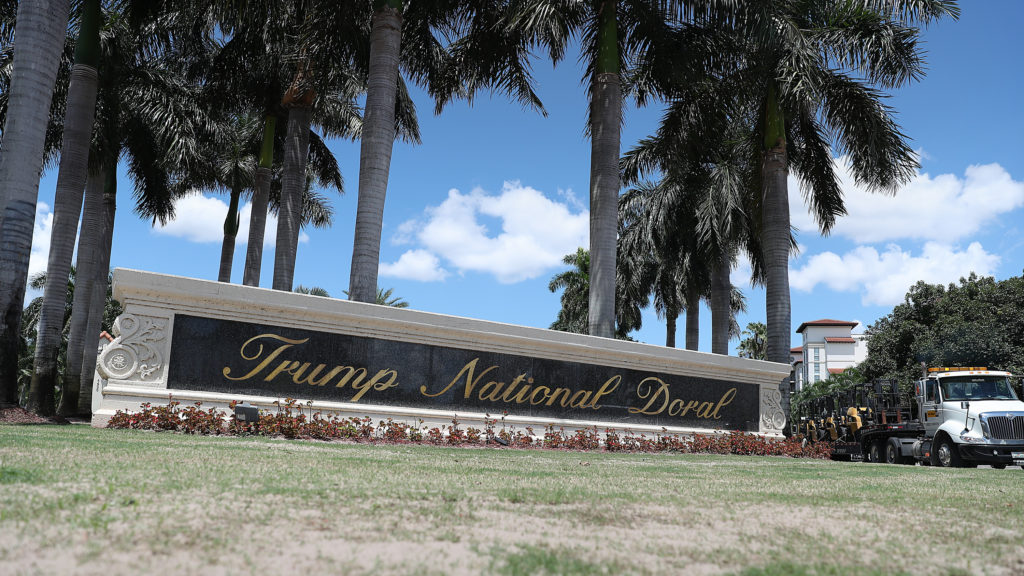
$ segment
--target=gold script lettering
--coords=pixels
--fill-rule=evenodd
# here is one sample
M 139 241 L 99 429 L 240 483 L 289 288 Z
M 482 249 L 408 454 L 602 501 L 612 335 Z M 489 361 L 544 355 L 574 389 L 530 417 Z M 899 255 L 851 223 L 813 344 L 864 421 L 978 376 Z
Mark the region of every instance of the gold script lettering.
M 641 408 L 632 407 L 628 408 L 628 412 L 634 414 L 656 415 L 665 410 L 669 403 L 668 387 L 666 383 L 657 377 L 649 377 L 642 380 L 637 387 L 637 395 L 642 399 L 646 399 L 650 398 L 645 406 Z M 665 397 L 661 405 L 657 410 L 653 410 L 656 401 L 663 396 Z M 653 382 L 657 382 L 660 386 L 655 391 Z
M 243 376 L 234 377 L 230 375 L 232 370 L 228 367 L 224 367 L 222 373 L 224 377 L 235 381 L 248 379 L 258 374 L 286 350 L 296 345 L 303 344 L 307 342 L 309 338 L 294 340 L 277 335 L 268 333 L 259 335 L 249 339 L 242 346 L 240 350 L 240 354 L 243 359 L 249 361 L 258 360 L 263 354 L 264 348 L 261 340 L 266 339 L 283 343 L 267 355 L 267 357 L 248 373 Z M 245 352 L 252 344 L 257 348 L 249 355 Z
M 420 390 L 421 394 L 428 397 L 437 397 L 447 392 L 465 375 L 466 380 L 464 397 L 469 398 L 473 389 L 480 380 L 488 373 L 498 368 L 498 366 L 492 366 L 486 369 L 474 378 L 474 374 L 479 358 L 475 358 L 464 366 L 451 382 L 441 390 L 435 393 L 429 393 L 426 385 L 421 385 Z

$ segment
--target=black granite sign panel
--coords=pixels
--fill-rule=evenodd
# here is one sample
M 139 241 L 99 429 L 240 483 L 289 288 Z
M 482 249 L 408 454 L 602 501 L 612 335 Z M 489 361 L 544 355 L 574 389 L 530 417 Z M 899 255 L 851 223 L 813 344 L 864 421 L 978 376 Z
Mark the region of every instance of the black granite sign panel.
M 168 388 L 178 389 L 421 408 L 570 419 L 611 421 L 623 424 L 696 427 L 712 429 L 758 431 L 759 400 L 756 384 L 669 374 L 517 355 L 330 333 L 182 315 L 175 316 L 168 374 Z

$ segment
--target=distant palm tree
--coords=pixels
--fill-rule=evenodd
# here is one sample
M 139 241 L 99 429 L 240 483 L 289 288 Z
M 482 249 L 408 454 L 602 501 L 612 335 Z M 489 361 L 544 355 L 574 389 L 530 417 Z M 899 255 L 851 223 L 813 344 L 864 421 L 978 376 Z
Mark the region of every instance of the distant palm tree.
M 394 289 L 392 287 L 385 290 L 378 288 L 377 292 L 376 303 L 382 305 L 397 308 L 409 308 L 409 303 L 400 297 L 392 295 Z
M 706 298 L 712 311 L 712 353 L 727 354 L 736 310 L 734 294 L 738 292 L 728 279 L 740 246 L 746 246 L 756 273 L 762 271 L 760 245 L 753 240 L 752 216 L 758 212 L 759 194 L 754 193 L 749 120 L 736 104 L 736 87 L 715 78 L 675 88 L 669 95 L 671 101 L 656 133 L 642 140 L 621 159 L 623 181 L 630 184 L 656 172 L 661 177 L 656 185 L 644 183 L 620 198 L 620 218 L 632 222 L 638 230 L 619 232 L 620 250 L 664 254 L 652 264 L 676 262 L 678 282 L 700 285 L 689 294 L 689 299 Z M 687 348 L 698 336 L 698 306 L 677 306 L 693 312 L 687 316 Z M 662 272 L 660 294 L 669 293 L 664 282 L 672 276 Z M 673 297 L 686 301 L 686 290 L 680 287 L 681 295 Z M 656 294 L 656 306 L 669 300 Z
M 763 360 L 767 359 L 767 328 L 764 323 L 756 322 L 750 322 L 742 333 L 742 338 L 738 346 L 737 350 L 739 357 Z
M 561 308 L 555 320 L 548 329 L 583 334 L 588 334 L 589 281 L 590 259 L 588 251 L 580 246 L 576 252 L 565 256 L 562 262 L 571 268 L 554 275 L 547 286 L 552 293 L 562 289 Z M 630 339 L 628 334 L 640 328 L 642 324 L 641 308 L 647 303 L 626 296 L 625 292 L 620 292 L 617 298 L 617 306 L 618 310 L 615 337 L 619 339 Z
M 324 297 L 330 297 L 330 296 L 327 290 L 320 287 L 315 286 L 311 287 L 306 287 L 300 284 L 294 288 L 293 292 L 303 294 Z
M 376 295 L 375 304 L 397 308 L 408 308 L 410 304 L 399 296 L 392 296 L 394 288 L 383 289 L 378 287 Z M 351 297 L 351 296 L 348 290 L 344 291 L 346 297 Z

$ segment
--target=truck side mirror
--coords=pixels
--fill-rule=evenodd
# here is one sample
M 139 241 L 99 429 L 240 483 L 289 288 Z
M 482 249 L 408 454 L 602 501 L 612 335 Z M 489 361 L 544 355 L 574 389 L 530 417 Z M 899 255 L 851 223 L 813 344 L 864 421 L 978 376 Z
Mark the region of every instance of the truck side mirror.
M 962 409 L 969 410 L 970 402 L 968 401 L 963 401 L 959 404 Z

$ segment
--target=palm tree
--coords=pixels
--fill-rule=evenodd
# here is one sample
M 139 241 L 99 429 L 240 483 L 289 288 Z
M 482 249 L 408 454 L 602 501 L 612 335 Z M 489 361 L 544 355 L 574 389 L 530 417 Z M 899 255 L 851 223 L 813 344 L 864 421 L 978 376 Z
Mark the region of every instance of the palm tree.
M 17 401 L 17 384 L 19 333 L 31 247 L 40 171 L 42 165 L 52 97 L 68 20 L 69 0 L 50 0 L 46 2 L 17 2 L 16 26 L 4 26 L 4 45 L 13 45 L 17 61 L 17 72 L 11 80 L 0 150 L 0 284 L 0 313 L 3 319 L 0 325 L 0 402 L 13 403 Z M 16 27 L 17 35 L 12 41 Z
M 79 240 L 76 268 L 79 272 L 78 286 L 73 299 L 61 401 L 58 407 L 58 414 L 66 416 L 72 413 L 87 415 L 91 412 L 92 384 L 97 353 L 92 341 L 103 326 L 111 326 L 115 316 L 107 318 L 108 303 L 111 299 L 110 256 L 116 206 L 116 171 L 101 168 L 98 172 L 90 173 L 86 187 L 86 196 L 82 219 L 82 233 Z
M 330 296 L 327 290 L 318 286 L 306 287 L 300 284 L 294 288 L 293 292 L 301 294 L 311 295 L 323 297 L 330 297 Z
M 739 27 L 748 30 L 746 64 L 739 73 L 748 87 L 745 93 L 760 114 L 756 133 L 761 144 L 763 201 L 762 236 L 766 274 L 766 297 L 769 361 L 788 363 L 791 327 L 788 279 L 790 240 L 787 176 L 790 169 L 796 172 L 822 232 L 827 233 L 837 217 L 845 212 L 829 144 L 848 157 L 855 180 L 873 190 L 892 191 L 912 176 L 918 165 L 913 152 L 875 87 L 891 90 L 923 76 L 923 61 L 913 21 L 929 22 L 944 16 L 958 17 L 958 9 L 953 1 L 894 0 L 854 3 L 789 0 L 758 5 L 745 15 Z
M 763 360 L 767 359 L 767 328 L 764 323 L 756 322 L 750 322 L 742 333 L 742 339 L 737 349 L 739 357 Z
M 405 308 L 409 307 L 409 303 L 399 296 L 393 296 L 393 288 L 383 289 L 379 287 L 377 289 L 377 295 L 374 303 L 378 305 L 387 306 L 397 308 Z M 350 298 L 351 296 L 348 290 L 344 290 L 344 294 Z
M 47 268 L 49 280 L 44 289 L 43 303 L 38 322 L 38 335 L 35 345 L 35 353 L 33 383 L 28 400 L 28 410 L 50 416 L 57 407 L 50 405 L 53 396 L 42 391 L 54 389 L 57 379 L 57 357 L 61 342 L 59 332 L 64 325 L 63 316 L 67 285 L 62 279 L 70 269 L 88 169 L 88 157 L 95 111 L 98 80 L 99 37 L 102 17 L 99 0 L 89 0 L 83 3 L 81 21 L 68 90 L 60 164 L 55 195 L 53 224 Z M 77 409 L 77 397 L 69 399 Z
M 552 60 L 557 63 L 563 57 L 570 38 L 577 35 L 582 39 L 589 104 L 587 132 L 591 140 L 590 205 L 590 252 L 592 260 L 591 289 L 589 300 L 589 334 L 611 338 L 614 330 L 615 307 L 617 207 L 620 185 L 619 158 L 621 115 L 624 90 L 623 81 L 641 61 L 660 58 L 667 54 L 681 54 L 692 60 L 677 70 L 677 80 L 686 78 L 693 68 L 704 74 L 705 64 L 711 61 L 705 52 L 678 40 L 691 40 L 689 36 L 672 33 L 683 18 L 697 12 L 713 15 L 720 8 L 729 8 L 728 3 L 699 0 L 689 1 L 605 0 L 597 2 L 564 2 L 560 0 L 521 0 L 515 3 L 509 23 L 534 44 L 546 48 Z M 636 92 L 642 105 L 646 100 L 643 92 Z
M 558 316 L 548 329 L 584 334 L 587 334 L 588 327 L 589 287 L 589 275 L 590 259 L 588 251 L 581 247 L 575 253 L 566 255 L 562 262 L 571 268 L 553 276 L 548 286 L 551 292 L 563 291 L 560 298 L 561 306 Z M 623 291 L 617 295 L 617 317 L 615 338 L 629 340 L 629 333 L 640 328 L 642 323 L 641 308 L 647 304 Z
M 756 195 L 752 194 L 749 137 L 749 125 L 735 104 L 734 88 L 721 80 L 710 79 L 671 89 L 669 107 L 656 133 L 644 139 L 623 157 L 621 164 L 624 182 L 633 183 L 643 176 L 658 172 L 662 176 L 657 185 L 645 185 L 624 195 L 620 203 L 620 219 L 645 222 L 632 237 L 620 233 L 620 247 L 630 252 L 660 250 L 656 265 L 679 261 L 672 269 L 690 273 L 689 279 L 679 278 L 688 287 L 679 298 L 690 301 L 687 318 L 688 348 L 699 336 L 699 297 L 709 302 L 712 313 L 712 353 L 727 354 L 736 304 L 742 304 L 742 294 L 737 301 L 729 276 L 740 246 L 745 244 L 753 262 L 759 262 L 760 251 L 751 240 L 750 216 L 756 211 Z M 656 240 L 669 246 L 648 245 Z M 658 76 L 647 71 L 649 82 Z M 662 272 L 662 286 L 669 275 Z
M 64 399 L 67 403 L 75 397 L 74 388 L 79 387 L 78 405 L 69 404 L 59 407 L 61 414 L 88 413 L 91 407 L 91 386 L 79 386 L 91 380 L 94 360 L 90 348 L 99 323 L 97 319 L 105 291 L 116 206 L 117 167 L 122 158 L 135 188 L 136 212 L 144 218 L 163 221 L 173 217 L 174 199 L 173 173 L 193 160 L 208 115 L 201 107 L 197 88 L 188 81 L 184 72 L 185 59 L 172 48 L 152 48 L 153 39 L 167 34 L 162 22 L 137 24 L 121 12 L 109 12 L 101 33 L 96 120 L 90 154 L 90 183 L 86 187 L 84 223 L 78 253 L 96 252 L 97 258 L 78 262 L 80 300 L 73 309 Z M 40 394 L 52 393 L 41 389 Z
M 510 4 L 507 0 L 442 0 L 435 2 L 406 2 L 402 0 L 374 0 L 367 67 L 367 91 L 361 148 L 357 214 L 350 278 L 350 299 L 372 303 L 376 296 L 383 213 L 395 133 L 393 129 L 396 94 L 404 91 L 399 68 L 403 67 L 415 81 L 426 86 L 436 99 L 438 112 L 454 97 L 472 98 L 477 90 L 489 87 L 502 89 L 524 104 L 543 110 L 532 89 L 527 64 L 526 37 L 504 24 L 505 12 Z M 442 43 L 435 36 L 440 31 L 450 43 L 448 57 Z
M 38 344 L 38 327 L 41 320 L 41 311 L 44 305 L 45 295 L 32 300 L 23 312 L 21 332 L 24 352 L 21 357 L 19 363 L 22 368 L 19 375 L 19 388 L 22 397 L 26 400 L 34 372 L 35 348 Z M 62 368 L 66 367 L 70 328 L 76 284 L 76 269 L 72 267 L 68 275 L 66 299 L 62 308 L 62 327 L 60 331 L 61 336 L 58 355 L 58 363 Z M 114 319 L 122 312 L 120 304 L 112 298 L 109 289 L 104 292 L 105 298 L 100 302 L 101 323 L 94 333 L 94 337 L 99 337 L 100 330 L 110 330 Z M 43 290 L 50 276 L 46 271 L 30 277 L 29 287 L 34 290 Z M 68 377 L 67 369 L 57 370 L 58 382 Z M 62 396 L 61 403 L 66 402 Z M 67 389 L 62 386 L 57 388 Z M 95 338 L 91 342 L 95 344 Z
M 761 167 L 758 189 L 762 191 L 760 238 L 765 270 L 768 361 L 789 363 L 791 316 L 788 264 L 791 248 L 787 177 L 792 168 L 801 182 L 803 193 L 822 233 L 827 234 L 837 217 L 845 213 L 840 185 L 834 167 L 833 148 L 848 159 L 855 181 L 873 191 L 891 192 L 911 178 L 918 166 L 917 158 L 878 90 L 897 88 L 922 77 L 925 69 L 914 22 L 928 23 L 944 16 L 958 17 L 959 10 L 953 0 L 876 0 L 856 3 L 787 0 L 754 5 L 740 16 L 737 28 L 744 31 L 744 63 L 736 73 L 747 106 L 759 113 L 754 135 L 759 144 Z M 789 387 L 782 386 L 782 408 L 789 413 Z

